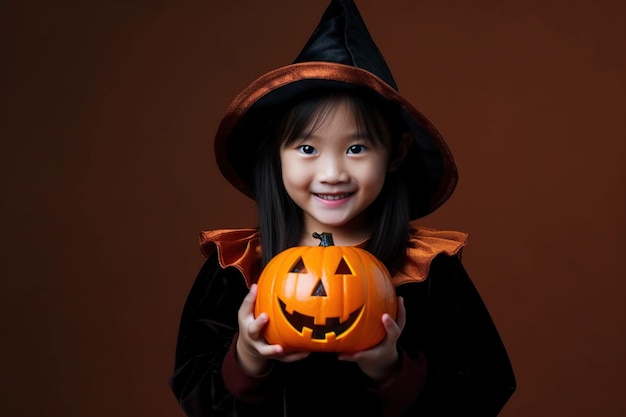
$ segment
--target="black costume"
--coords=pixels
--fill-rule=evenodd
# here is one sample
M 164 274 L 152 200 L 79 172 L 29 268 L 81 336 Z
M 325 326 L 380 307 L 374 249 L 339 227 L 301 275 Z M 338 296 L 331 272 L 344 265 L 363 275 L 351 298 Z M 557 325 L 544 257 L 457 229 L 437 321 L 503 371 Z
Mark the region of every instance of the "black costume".
M 254 230 L 215 231 L 203 235 L 202 250 L 208 258 L 191 290 L 182 315 L 176 357 L 175 372 L 171 379 L 171 387 L 184 410 L 192 417 L 225 416 L 381 416 L 385 415 L 458 417 L 471 416 L 489 417 L 497 415 L 515 389 L 515 380 L 507 354 L 489 314 L 460 261 L 460 252 L 465 243 L 464 234 L 413 227 L 407 268 L 393 276 L 397 294 L 404 297 L 407 314 L 406 326 L 399 341 L 401 357 L 417 359 L 424 354 L 428 367 L 425 387 L 407 386 L 408 378 L 398 377 L 393 386 L 382 392 L 358 370 L 355 364 L 338 361 L 330 354 L 313 354 L 307 359 L 290 364 L 276 363 L 273 376 L 260 383 L 258 395 L 242 401 L 235 398 L 226 387 L 222 373 L 223 364 L 237 331 L 237 311 L 251 283 L 257 281 L 259 268 L 258 237 Z M 416 399 L 415 391 L 422 391 L 418 399 L 404 410 L 403 391 L 410 391 L 408 397 Z

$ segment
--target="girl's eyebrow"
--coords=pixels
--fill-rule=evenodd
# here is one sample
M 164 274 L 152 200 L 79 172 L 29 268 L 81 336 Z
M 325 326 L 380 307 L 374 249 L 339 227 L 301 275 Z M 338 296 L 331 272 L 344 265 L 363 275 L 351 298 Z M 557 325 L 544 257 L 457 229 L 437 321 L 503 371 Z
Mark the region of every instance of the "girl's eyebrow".
M 365 142 L 369 144 L 377 143 L 373 136 L 369 132 L 358 130 L 343 136 L 351 141 L 361 141 Z M 322 137 L 316 134 L 315 131 L 309 130 L 302 132 L 294 137 L 289 143 L 301 143 L 307 141 L 321 139 Z
M 372 143 L 376 142 L 372 134 L 366 131 L 360 131 L 350 135 L 356 140 L 362 140 L 367 142 Z
M 372 135 L 370 132 L 362 130 L 358 130 L 360 131 L 355 132 L 352 136 L 359 138 L 362 138 L 370 140 L 372 139 Z
M 299 134 L 293 137 L 293 139 L 289 142 L 303 142 L 311 139 L 311 138 L 315 136 L 310 132 L 303 132 Z

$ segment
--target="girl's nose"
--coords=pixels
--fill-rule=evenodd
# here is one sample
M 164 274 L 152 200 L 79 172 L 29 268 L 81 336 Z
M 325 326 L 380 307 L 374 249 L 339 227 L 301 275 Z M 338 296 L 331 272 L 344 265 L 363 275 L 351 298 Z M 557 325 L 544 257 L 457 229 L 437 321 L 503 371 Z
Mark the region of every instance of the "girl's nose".
M 319 182 L 334 184 L 349 181 L 349 175 L 345 166 L 340 158 L 333 156 L 327 156 L 319 159 L 317 178 Z

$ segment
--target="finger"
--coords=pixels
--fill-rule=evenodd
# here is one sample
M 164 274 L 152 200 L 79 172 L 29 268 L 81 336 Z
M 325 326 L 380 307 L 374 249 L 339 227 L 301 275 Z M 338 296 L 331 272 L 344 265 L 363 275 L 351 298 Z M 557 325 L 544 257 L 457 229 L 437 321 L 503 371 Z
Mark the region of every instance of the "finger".
M 248 333 L 252 338 L 257 339 L 261 337 L 261 333 L 262 331 L 269 321 L 269 316 L 265 313 L 261 313 L 258 317 L 251 321 L 248 327 Z
M 309 356 L 311 352 L 292 352 L 294 353 L 290 353 L 283 355 L 279 358 L 278 359 L 283 362 L 292 362 L 301 360 Z
M 387 337 L 384 342 L 390 342 L 395 344 L 401 333 L 401 329 L 398 324 L 389 314 L 385 313 L 382 317 L 382 322 L 385 329 L 387 333 Z
M 339 359 L 337 360 L 353 362 L 360 358 L 362 356 L 361 352 L 352 352 L 346 353 L 348 352 L 342 352 L 344 353 L 339 353 L 337 357 Z
M 265 343 L 257 344 L 257 350 L 263 357 L 268 358 L 279 358 L 284 356 L 284 349 L 281 345 L 277 344 L 271 345 Z
M 252 284 L 247 295 L 244 298 L 240 307 L 239 311 L 240 315 L 246 316 L 252 314 L 253 314 L 256 297 L 257 289 L 257 284 Z

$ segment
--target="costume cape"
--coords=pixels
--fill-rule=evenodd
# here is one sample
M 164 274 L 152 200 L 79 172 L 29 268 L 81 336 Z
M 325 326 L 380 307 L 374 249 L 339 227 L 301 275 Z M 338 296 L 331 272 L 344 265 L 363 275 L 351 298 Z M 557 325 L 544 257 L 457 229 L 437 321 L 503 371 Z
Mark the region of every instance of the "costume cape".
M 258 396 L 251 399 L 235 398 L 226 386 L 222 372 L 231 345 L 237 336 L 237 313 L 250 285 L 258 279 L 261 259 L 258 232 L 254 229 L 231 229 L 203 232 L 200 237 L 201 249 L 207 258 L 190 291 L 181 317 L 174 369 L 169 383 L 180 405 L 190 417 L 277 416 L 378 416 L 389 415 L 423 417 L 492 417 L 497 416 L 516 388 L 515 378 L 508 355 L 486 307 L 461 263 L 460 254 L 467 241 L 467 234 L 423 228 L 412 224 L 407 263 L 392 278 L 398 295 L 403 297 L 407 313 L 406 324 L 397 345 L 407 365 L 421 355 L 427 364 L 424 383 L 414 387 L 411 375 L 386 392 L 382 392 L 362 374 L 354 363 L 338 361 L 333 354 L 314 353 L 304 360 L 287 364 L 276 361 L 274 374 L 278 376 L 259 384 Z

